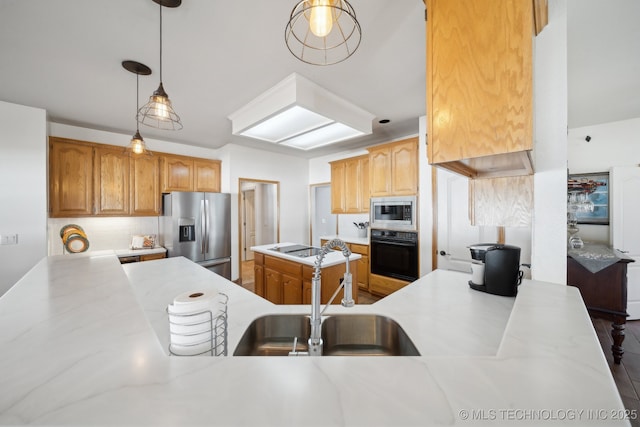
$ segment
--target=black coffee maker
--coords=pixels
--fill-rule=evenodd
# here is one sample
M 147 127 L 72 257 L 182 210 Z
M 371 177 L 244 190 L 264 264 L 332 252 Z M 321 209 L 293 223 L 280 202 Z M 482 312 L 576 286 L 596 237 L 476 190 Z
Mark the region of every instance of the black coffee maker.
M 521 250 L 519 247 L 493 243 L 481 243 L 469 246 L 471 252 L 472 262 L 472 271 L 473 277 L 469 284 L 472 289 L 502 296 L 516 296 L 517 292 L 517 286 L 521 283 L 523 274 L 520 270 L 520 254 Z

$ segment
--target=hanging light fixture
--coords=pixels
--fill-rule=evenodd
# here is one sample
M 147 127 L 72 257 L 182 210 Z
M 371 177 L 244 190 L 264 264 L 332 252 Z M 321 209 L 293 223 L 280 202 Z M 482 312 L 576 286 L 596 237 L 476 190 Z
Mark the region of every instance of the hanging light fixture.
M 149 100 L 138 112 L 138 121 L 143 124 L 165 130 L 180 130 L 183 126 L 179 117 L 174 111 L 168 95 L 164 89 L 162 79 L 162 6 L 174 8 L 180 6 L 182 0 L 152 0 L 159 5 L 160 11 L 160 69 L 159 67 L 160 83 L 158 89 L 154 91 Z
M 353 8 L 347 0 L 300 0 L 292 11 L 285 32 L 285 40 L 288 48 L 292 54 L 302 61 L 314 65 L 332 65 L 343 61 L 350 57 L 357 49 L 361 40 L 361 28 Z
M 135 61 L 128 60 L 122 62 L 122 66 L 128 71 L 136 74 L 136 132 L 131 141 L 129 147 L 130 152 L 138 155 L 144 153 L 151 154 L 146 148 L 145 143 L 139 131 L 138 125 L 139 103 L 139 75 L 150 75 L 152 72 L 150 68 L 143 64 Z

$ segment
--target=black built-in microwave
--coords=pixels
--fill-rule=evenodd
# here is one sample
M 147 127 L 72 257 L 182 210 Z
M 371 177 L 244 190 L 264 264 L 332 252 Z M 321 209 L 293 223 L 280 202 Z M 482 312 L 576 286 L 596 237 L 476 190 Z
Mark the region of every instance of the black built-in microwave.
M 416 196 L 396 196 L 394 197 L 377 197 L 371 198 L 370 205 L 370 225 L 372 229 L 406 230 L 417 231 L 417 200 Z

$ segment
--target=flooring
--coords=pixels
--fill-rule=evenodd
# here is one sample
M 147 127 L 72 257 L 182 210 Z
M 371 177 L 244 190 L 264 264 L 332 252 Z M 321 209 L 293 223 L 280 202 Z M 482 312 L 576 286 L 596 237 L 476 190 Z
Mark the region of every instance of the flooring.
M 613 341 L 610 334 L 611 328 L 611 323 L 605 320 L 592 318 L 593 324 L 615 382 L 626 409 L 633 411 L 636 418 L 640 418 L 640 320 L 630 321 L 627 322 L 625 332 L 625 339 L 622 345 L 624 350 L 624 354 L 620 365 L 614 364 L 611 349 Z M 640 419 L 630 419 L 631 425 L 635 427 L 640 427 Z

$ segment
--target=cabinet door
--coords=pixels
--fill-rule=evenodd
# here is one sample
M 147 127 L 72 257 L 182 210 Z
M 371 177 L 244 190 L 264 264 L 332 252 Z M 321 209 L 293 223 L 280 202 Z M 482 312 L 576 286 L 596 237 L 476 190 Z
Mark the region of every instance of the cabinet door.
M 221 165 L 220 161 L 194 160 L 194 191 L 211 192 L 220 192 L 221 190 L 220 176 L 221 170 Z
M 302 304 L 302 280 L 298 277 L 294 277 L 283 273 L 282 278 L 282 304 Z
M 532 47 L 533 1 L 496 0 L 488 2 L 461 0 L 427 0 L 428 19 L 427 24 L 427 78 L 428 148 L 430 163 L 438 163 L 532 149 Z
M 193 159 L 186 158 L 175 156 L 164 156 L 163 160 L 162 183 L 162 192 L 181 191 L 193 191 L 193 174 L 194 164 Z
M 370 177 L 369 160 L 368 156 L 360 159 L 360 177 L 359 181 L 360 185 L 360 192 L 359 196 L 360 200 L 360 212 L 365 213 L 369 212 L 370 204 Z
M 368 291 L 369 287 L 369 279 L 368 281 L 369 273 L 369 257 L 366 255 L 362 255 L 362 258 L 358 260 L 357 265 L 357 273 L 358 271 L 357 278 L 358 276 L 357 284 L 359 288 Z
M 282 304 L 282 275 L 277 271 L 265 267 L 265 298 L 271 302 L 275 304 Z
M 93 150 L 92 146 L 60 140 L 52 137 L 50 141 L 50 151 L 49 155 L 50 163 L 49 169 L 50 195 L 50 203 L 51 217 L 64 217 L 87 216 L 93 214 Z
M 361 212 L 361 199 L 362 187 L 360 183 L 361 179 L 361 163 L 359 159 L 349 159 L 344 162 L 344 207 L 346 213 L 357 213 Z
M 391 194 L 396 195 L 412 195 L 417 194 L 418 170 L 417 143 L 417 139 L 411 139 L 404 142 L 395 144 L 391 146 L 391 182 L 392 186 L 391 190 Z
M 129 215 L 129 176 L 130 172 L 129 163 L 129 156 L 124 152 L 122 148 L 115 149 L 107 147 L 96 147 L 94 150 L 94 180 L 95 202 L 95 215 Z
M 265 284 L 264 275 L 264 269 L 262 265 L 254 265 L 254 290 L 256 294 L 264 298 L 265 296 L 265 289 L 264 282 Z
M 161 212 L 161 199 L 159 161 L 157 157 L 151 156 L 133 156 L 130 161 L 130 174 L 131 214 L 143 216 L 158 216 Z
M 336 162 L 331 164 L 331 212 L 335 214 L 345 213 L 346 209 L 345 202 L 345 162 Z
M 386 196 L 390 194 L 391 190 L 391 153 L 388 147 L 378 149 L 371 149 L 369 158 L 370 172 L 370 196 L 375 197 Z
M 140 255 L 140 260 L 141 262 L 145 261 L 149 261 L 158 259 L 162 259 L 166 258 L 166 253 L 157 253 L 159 254 L 154 254 Z

